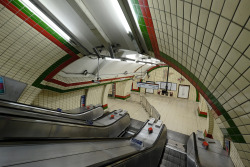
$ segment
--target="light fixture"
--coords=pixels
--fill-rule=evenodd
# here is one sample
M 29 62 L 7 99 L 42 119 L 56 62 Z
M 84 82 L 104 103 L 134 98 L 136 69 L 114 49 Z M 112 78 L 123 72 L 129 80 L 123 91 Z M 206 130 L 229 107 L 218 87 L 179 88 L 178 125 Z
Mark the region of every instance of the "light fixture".
M 114 9 L 115 9 L 117 16 L 118 14 L 119 19 L 124 27 L 127 33 L 131 32 L 131 30 L 125 17 L 119 4 L 117 0 L 112 0 L 110 1 L 112 4 Z
M 67 41 L 70 41 L 70 37 L 63 31 L 52 21 L 41 11 L 34 5 L 28 0 L 20 0 L 22 3 L 24 5 L 32 12 L 37 16 L 51 28 L 60 35 Z
M 137 63 L 135 61 L 127 60 L 126 61 L 126 62 L 131 63 Z
M 131 2 L 131 0 L 128 0 L 129 5 L 132 12 L 132 14 L 136 21 L 136 24 L 138 24 L 137 16 L 136 15 L 134 11 L 133 6 Z
M 105 60 L 116 61 L 122 61 L 119 59 L 115 59 L 114 57 L 114 59 L 107 57 L 105 57 Z

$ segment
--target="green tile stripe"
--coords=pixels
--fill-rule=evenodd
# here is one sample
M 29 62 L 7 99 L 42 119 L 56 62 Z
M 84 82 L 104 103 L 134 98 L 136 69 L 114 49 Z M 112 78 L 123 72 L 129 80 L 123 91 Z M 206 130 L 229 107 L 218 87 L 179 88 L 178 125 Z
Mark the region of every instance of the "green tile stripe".
M 131 3 L 133 7 L 133 9 L 136 15 L 139 26 L 143 36 L 145 42 L 148 49 L 148 50 L 153 52 L 153 48 L 151 42 L 147 29 L 141 10 L 138 0 L 131 0 Z
M 60 65 L 71 58 L 72 57 L 68 54 L 66 55 L 57 61 L 53 64 L 46 70 L 36 79 L 32 85 L 33 86 L 34 86 L 38 87 L 40 84 L 46 77 L 47 76 L 53 71 Z
M 11 3 L 15 6 L 21 11 L 29 17 L 35 22 L 49 33 L 58 40 L 62 43 L 68 48 L 76 54 L 81 53 L 76 49 L 63 38 L 51 28 L 38 17 L 26 7 L 18 0 L 10 0 Z
M 196 102 L 199 102 L 200 100 L 200 96 L 198 90 L 196 88 Z
M 229 135 L 233 141 L 234 142 L 242 143 L 246 143 L 246 142 L 240 132 L 236 125 L 230 116 L 224 108 L 216 98 L 206 87 L 201 81 L 185 67 L 177 61 L 171 57 L 166 54 L 162 52 L 160 52 L 160 55 L 168 61 L 174 64 L 178 67 L 184 72 L 197 83 L 197 84 L 205 93 L 210 99 L 213 103 L 220 111 L 223 116 L 228 123 L 230 127 L 231 128 L 226 128 L 227 131 Z

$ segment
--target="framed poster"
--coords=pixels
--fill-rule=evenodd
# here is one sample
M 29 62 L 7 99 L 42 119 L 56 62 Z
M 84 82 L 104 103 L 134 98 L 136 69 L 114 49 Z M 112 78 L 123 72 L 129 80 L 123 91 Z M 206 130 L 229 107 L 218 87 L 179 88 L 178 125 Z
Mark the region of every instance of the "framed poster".
M 171 91 L 176 91 L 177 89 L 177 83 L 168 82 L 168 90 Z M 160 88 L 162 89 L 166 89 L 166 86 L 167 82 L 160 82 Z
M 155 84 L 159 85 L 159 89 L 160 87 L 160 83 L 162 82 L 157 82 L 159 81 L 155 82 Z
M 177 83 L 171 83 L 171 87 L 167 90 L 173 91 L 176 91 L 177 89 Z
M 4 82 L 4 78 L 2 77 L 0 77 L 0 94 L 4 94 L 5 92 Z
M 166 89 L 166 82 L 161 82 L 160 85 L 161 90 L 162 89 Z
M 154 93 L 154 89 L 150 89 L 146 88 L 146 93 L 150 93 L 153 94 Z
M 189 95 L 190 85 L 179 85 L 178 92 L 178 93 L 177 97 L 180 98 L 188 99 L 189 97 Z

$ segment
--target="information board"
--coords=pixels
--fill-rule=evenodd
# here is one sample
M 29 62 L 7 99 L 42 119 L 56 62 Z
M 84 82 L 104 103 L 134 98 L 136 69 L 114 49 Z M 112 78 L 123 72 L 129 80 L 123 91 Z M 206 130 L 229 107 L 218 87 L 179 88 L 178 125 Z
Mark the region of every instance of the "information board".
M 183 98 L 188 99 L 189 95 L 189 91 L 190 87 L 189 85 L 179 85 L 178 94 L 177 98 L 178 97 L 179 98 Z
M 146 93 L 149 93 L 153 94 L 154 93 L 154 89 L 146 89 Z
M 177 89 L 177 83 L 168 82 L 168 89 L 170 91 L 176 91 Z M 167 82 L 161 82 L 160 85 L 160 89 L 166 89 L 166 84 Z
M 150 89 L 159 89 L 159 85 L 155 84 L 150 84 L 141 82 L 137 82 L 137 87 L 145 88 Z

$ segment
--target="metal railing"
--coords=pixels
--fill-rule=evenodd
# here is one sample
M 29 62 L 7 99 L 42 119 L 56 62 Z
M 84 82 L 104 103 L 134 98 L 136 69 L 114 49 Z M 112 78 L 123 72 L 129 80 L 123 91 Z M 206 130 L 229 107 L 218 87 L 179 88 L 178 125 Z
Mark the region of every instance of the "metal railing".
M 140 102 L 141 104 L 145 109 L 149 115 L 150 117 L 155 118 L 156 121 L 160 120 L 161 115 L 160 115 L 156 109 L 149 103 L 145 96 L 141 95 L 140 96 Z

